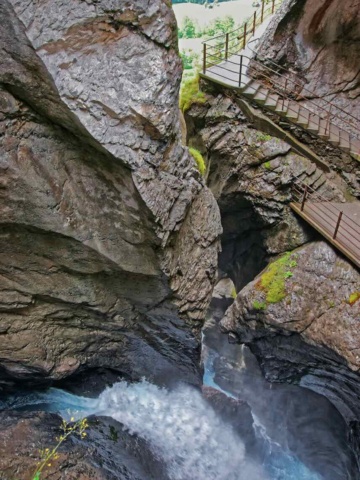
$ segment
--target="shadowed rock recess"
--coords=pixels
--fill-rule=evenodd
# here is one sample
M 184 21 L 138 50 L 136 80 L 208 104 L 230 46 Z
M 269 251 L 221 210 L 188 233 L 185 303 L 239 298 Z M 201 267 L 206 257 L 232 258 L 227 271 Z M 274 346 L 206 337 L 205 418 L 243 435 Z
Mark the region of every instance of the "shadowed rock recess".
M 215 276 L 221 223 L 216 202 L 204 183 L 188 151 L 181 146 L 178 106 L 178 90 L 182 70 L 177 48 L 175 20 L 168 1 L 101 1 L 59 0 L 38 1 L 4 0 L 0 6 L 0 136 L 0 212 L 0 389 L 5 389 L 17 381 L 32 384 L 60 380 L 89 368 L 111 368 L 135 380 L 143 375 L 160 382 L 169 374 L 190 382 L 198 382 L 198 343 L 196 336 L 209 301 Z

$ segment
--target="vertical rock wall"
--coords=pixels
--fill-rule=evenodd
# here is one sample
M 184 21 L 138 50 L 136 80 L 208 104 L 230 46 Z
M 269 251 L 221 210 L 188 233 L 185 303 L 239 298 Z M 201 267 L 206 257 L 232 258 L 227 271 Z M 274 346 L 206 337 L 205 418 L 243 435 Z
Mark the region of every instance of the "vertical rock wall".
M 4 0 L 0 6 L 0 132 L 2 139 L 0 150 L 1 185 L 0 326 L 0 368 L 2 381 L 59 379 L 85 368 L 102 366 L 117 369 L 135 377 L 145 374 L 156 377 L 174 368 L 180 376 L 196 378 L 197 344 L 190 331 L 197 331 L 210 298 L 215 272 L 221 223 L 215 200 L 206 188 L 191 156 L 181 145 L 178 108 L 178 92 L 181 74 L 181 63 L 177 52 L 176 25 L 170 3 L 163 1 L 109 1 L 54 0 L 36 1 Z

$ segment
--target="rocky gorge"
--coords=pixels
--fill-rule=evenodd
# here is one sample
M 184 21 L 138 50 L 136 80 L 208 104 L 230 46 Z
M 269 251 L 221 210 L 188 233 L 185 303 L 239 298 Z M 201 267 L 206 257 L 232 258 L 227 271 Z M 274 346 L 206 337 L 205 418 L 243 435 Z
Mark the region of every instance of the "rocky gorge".
M 84 400 L 51 392 L 59 409 L 33 408 L 50 402 L 30 393 L 54 386 L 91 399 L 100 396 L 96 407 L 85 410 L 91 418 L 88 439 L 72 439 L 43 478 L 166 479 L 191 480 L 196 474 L 182 461 L 196 451 L 214 469 L 210 476 L 198 457 L 191 460 L 199 469 L 198 478 L 234 479 L 234 469 L 252 480 L 278 479 L 261 466 L 251 395 L 243 396 L 241 389 L 232 391 L 231 375 L 243 369 L 243 357 L 228 370 L 230 350 L 235 357 L 244 347 L 254 355 L 270 388 L 283 384 L 315 409 L 324 410 L 338 434 L 339 470 L 325 472 L 324 480 L 355 480 L 360 477 L 360 384 L 359 369 L 360 271 L 290 210 L 294 180 L 301 180 L 332 202 L 357 201 L 359 194 L 359 161 L 333 148 L 325 149 L 315 140 L 268 115 L 228 89 L 201 81 L 204 101 L 194 102 L 185 113 L 187 145 L 201 151 L 208 170 L 203 178 L 182 139 L 178 101 L 182 68 L 177 49 L 176 21 L 169 1 L 85 0 L 3 0 L 0 6 L 0 170 L 1 245 L 0 252 L 0 479 L 31 478 L 40 445 L 50 444 L 58 434 L 58 416 L 53 413 Z M 305 84 L 319 87 L 318 98 L 330 98 L 356 115 L 359 109 L 357 62 L 358 2 L 323 1 L 316 9 L 309 0 L 286 0 L 260 42 L 258 54 L 302 71 Z M 215 374 L 216 387 L 201 380 L 210 374 L 203 348 L 210 318 L 212 346 L 232 344 Z M 292 452 L 320 475 L 328 462 L 313 461 L 296 442 L 296 428 L 290 423 Z M 210 301 L 225 278 L 230 286 L 215 324 Z M 160 437 L 167 438 L 170 423 L 176 426 L 176 457 Z M 224 459 L 231 457 L 232 472 L 212 463 L 211 447 Z M 131 404 L 145 409 L 140 422 L 119 413 L 131 410 Z M 180 440 L 191 417 L 190 440 L 199 437 L 197 444 Z M 206 427 L 218 434 L 218 446 L 211 445 Z M 170 416 L 151 417 L 161 403 Z M 227 452 L 221 442 L 222 435 L 235 440 Z M 331 69 L 329 58 L 340 58 L 341 70 Z M 224 422 L 224 434 L 212 414 L 213 409 Z M 294 480 L 319 478 L 298 472 Z M 151 435 L 159 421 L 159 438 Z M 167 395 L 155 385 L 171 389 Z M 202 398 L 196 391 L 204 382 Z M 154 444 L 165 456 L 154 454 Z M 346 56 L 342 56 L 345 44 L 350 46 Z M 313 163 L 314 156 L 321 157 L 321 164 Z M 106 385 L 112 386 L 107 394 L 101 393 Z

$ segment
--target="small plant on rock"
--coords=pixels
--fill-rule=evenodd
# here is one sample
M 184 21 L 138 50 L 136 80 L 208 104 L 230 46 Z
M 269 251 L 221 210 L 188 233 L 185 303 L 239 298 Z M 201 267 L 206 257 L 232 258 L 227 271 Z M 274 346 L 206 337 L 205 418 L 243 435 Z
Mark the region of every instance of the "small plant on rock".
M 266 308 L 266 302 L 260 302 L 256 300 L 253 303 L 253 308 L 256 310 L 265 310 Z
M 355 292 L 350 295 L 348 303 L 351 305 L 354 305 L 359 299 L 360 301 L 360 291 L 356 291 L 358 292 Z
M 53 461 L 58 459 L 59 457 L 57 452 L 60 447 L 67 439 L 70 435 L 74 434 L 78 434 L 82 438 L 86 437 L 86 433 L 85 431 L 88 427 L 88 423 L 86 418 L 73 423 L 75 418 L 71 418 L 70 423 L 63 420 L 61 427 L 62 433 L 57 439 L 56 437 L 57 443 L 54 448 L 46 448 L 40 451 L 40 460 L 37 466 L 33 476 L 32 480 L 40 480 L 43 470 L 47 467 L 51 467 Z

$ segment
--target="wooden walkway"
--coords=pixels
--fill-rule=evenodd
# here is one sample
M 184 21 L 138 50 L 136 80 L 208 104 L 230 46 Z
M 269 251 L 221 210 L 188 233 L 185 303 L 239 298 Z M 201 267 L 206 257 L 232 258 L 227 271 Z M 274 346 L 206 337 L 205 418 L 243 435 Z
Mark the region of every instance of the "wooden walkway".
M 360 202 L 345 203 L 333 202 L 328 201 L 311 188 L 304 184 L 298 183 L 294 185 L 294 201 L 290 204 L 291 208 L 305 220 L 348 258 L 360 269 Z
M 254 13 L 254 17 L 244 24 L 241 28 L 204 42 L 202 78 L 236 90 L 243 96 L 253 101 L 264 109 L 274 113 L 301 128 L 351 155 L 354 159 L 360 161 L 360 144 L 359 129 L 360 121 L 350 113 L 331 103 L 323 100 L 323 107 L 307 98 L 316 98 L 315 94 L 306 89 L 301 81 L 294 78 L 294 73 L 286 71 L 280 66 L 272 63 L 273 69 L 254 59 L 254 51 L 249 44 L 255 42 L 264 32 L 281 0 L 272 0 L 266 7 L 265 0 L 262 0 L 261 9 Z M 294 183 L 294 197 L 291 208 L 327 239 L 333 245 L 351 260 L 360 269 L 360 202 L 348 203 L 330 202 L 306 185 Z

